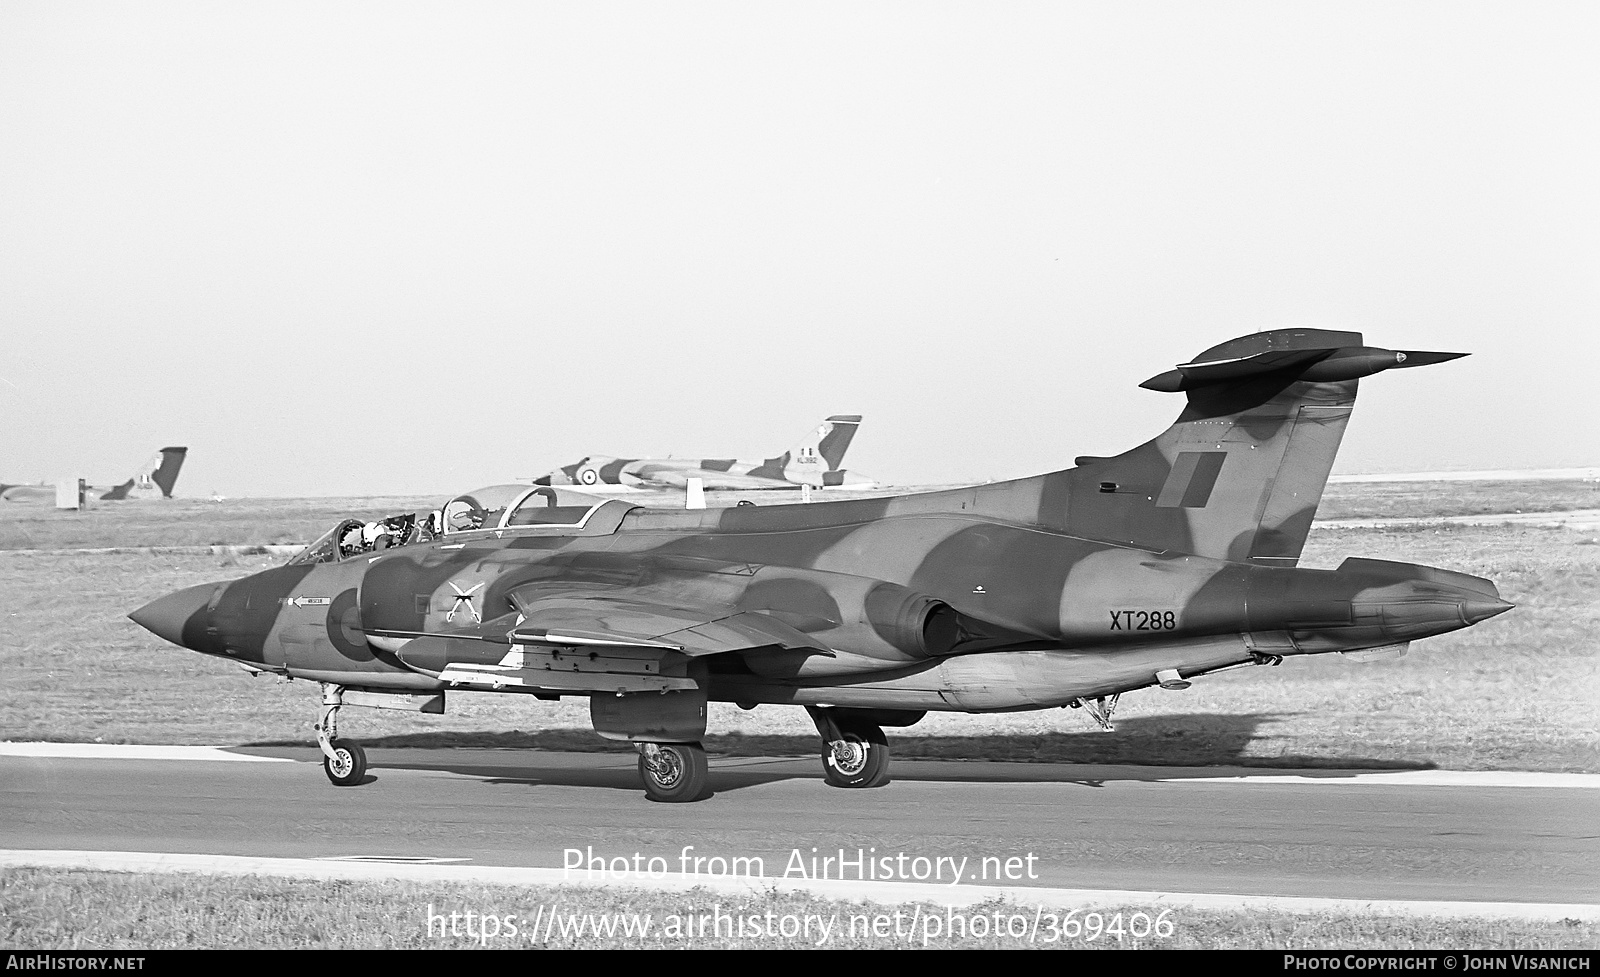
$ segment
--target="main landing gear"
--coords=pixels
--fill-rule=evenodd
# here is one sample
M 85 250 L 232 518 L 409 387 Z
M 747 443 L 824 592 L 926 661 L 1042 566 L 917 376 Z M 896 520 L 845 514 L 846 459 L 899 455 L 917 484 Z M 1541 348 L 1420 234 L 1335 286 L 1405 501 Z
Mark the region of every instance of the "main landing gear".
M 807 707 L 824 742 L 822 756 L 825 780 L 832 786 L 847 788 L 875 788 L 888 783 L 889 752 L 886 738 L 880 726 L 859 717 L 834 715 L 833 710 Z
M 691 802 L 699 799 L 706 792 L 708 776 L 708 764 L 705 751 L 700 743 L 661 744 L 655 743 L 639 743 L 638 769 L 649 799 L 660 802 Z
M 319 747 L 324 756 L 323 767 L 330 781 L 337 786 L 359 785 L 364 779 L 367 768 L 367 759 L 363 748 L 356 741 L 337 738 L 337 714 L 342 705 L 343 687 L 323 682 L 322 719 L 316 726 Z

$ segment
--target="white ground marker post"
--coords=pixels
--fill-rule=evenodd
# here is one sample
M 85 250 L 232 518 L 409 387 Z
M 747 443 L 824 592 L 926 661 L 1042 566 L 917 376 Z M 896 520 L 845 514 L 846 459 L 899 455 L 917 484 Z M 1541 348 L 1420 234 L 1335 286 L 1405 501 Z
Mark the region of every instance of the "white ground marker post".
M 85 508 L 86 488 L 86 480 L 82 478 L 58 478 L 55 483 L 56 495 L 56 508 L 60 510 L 81 510 Z

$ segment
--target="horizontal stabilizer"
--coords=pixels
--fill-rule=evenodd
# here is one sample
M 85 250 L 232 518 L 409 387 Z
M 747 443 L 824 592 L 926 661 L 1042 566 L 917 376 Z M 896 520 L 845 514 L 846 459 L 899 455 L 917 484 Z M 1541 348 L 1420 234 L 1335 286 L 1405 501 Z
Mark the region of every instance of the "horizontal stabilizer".
M 1360 334 L 1312 330 L 1296 331 L 1286 330 L 1243 337 L 1210 349 L 1195 360 L 1146 380 L 1141 387 L 1164 392 L 1175 392 L 1275 375 L 1286 381 L 1333 382 L 1357 379 L 1390 369 L 1430 365 L 1463 357 L 1465 353 L 1426 351 L 1400 351 L 1361 345 Z
M 1148 549 L 1265 566 L 1291 567 L 1298 561 L 1356 399 L 1360 379 L 1387 370 L 1440 363 L 1459 358 L 1463 353 L 1395 350 L 1366 345 L 1360 332 L 1313 329 L 1285 329 L 1242 336 L 1216 345 L 1143 383 L 1147 389 L 1185 393 L 1186 404 L 1173 424 L 1156 438 L 1116 456 L 1078 456 L 1072 469 L 1040 477 L 1041 521 L 1077 535 Z

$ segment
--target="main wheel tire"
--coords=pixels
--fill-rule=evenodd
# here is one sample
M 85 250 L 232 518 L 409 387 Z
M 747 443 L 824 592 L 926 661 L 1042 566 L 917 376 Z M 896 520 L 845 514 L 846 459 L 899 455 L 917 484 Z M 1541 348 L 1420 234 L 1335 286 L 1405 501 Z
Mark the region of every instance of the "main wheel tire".
M 337 759 L 324 756 L 323 765 L 329 779 L 335 786 L 351 786 L 360 784 L 365 776 L 367 768 L 367 757 L 361 745 L 355 741 L 346 739 L 336 739 L 330 744 Z
M 653 755 L 641 753 L 637 766 L 649 799 L 660 802 L 691 802 L 699 799 L 707 789 L 708 765 L 705 750 L 699 743 L 686 744 L 659 744 Z
M 848 788 L 876 788 L 888 782 L 889 754 L 886 737 L 879 726 L 869 723 L 854 723 L 840 726 L 842 741 L 825 744 L 822 757 L 826 782 L 833 786 Z

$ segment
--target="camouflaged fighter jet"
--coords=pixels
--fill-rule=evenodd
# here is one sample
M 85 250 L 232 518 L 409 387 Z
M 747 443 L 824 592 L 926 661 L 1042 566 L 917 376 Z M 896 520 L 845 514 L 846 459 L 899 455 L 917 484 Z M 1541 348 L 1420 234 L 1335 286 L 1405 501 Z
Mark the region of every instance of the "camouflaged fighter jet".
M 899 497 L 701 510 L 669 510 L 566 496 L 553 487 L 504 486 L 454 498 L 438 537 L 347 556 L 325 540 L 286 565 L 238 580 L 183 589 L 132 612 L 131 619 L 170 642 L 261 670 L 322 683 L 322 720 L 316 727 L 328 777 L 339 786 L 362 782 L 367 760 L 360 746 L 335 732 L 342 704 L 404 704 L 439 713 L 449 692 L 472 691 L 588 697 L 596 733 L 636 744 L 646 793 L 659 801 L 693 801 L 708 788 L 704 738 L 708 700 L 805 707 L 820 734 L 824 778 L 836 787 L 874 787 L 887 782 L 886 727 L 910 726 L 931 710 L 983 713 L 1079 706 L 1107 729 L 1119 694 L 1154 686 L 1181 689 L 1198 675 L 1305 654 L 1397 655 L 1413 640 L 1464 628 L 1510 609 L 1490 581 L 1455 571 L 1355 557 L 1330 570 L 1296 567 L 1362 377 L 1465 355 L 1368 348 L 1359 333 L 1288 329 L 1231 340 L 1142 384 L 1188 400 L 1176 422 L 1157 438 L 1114 457 L 1080 457 L 1073 468 L 1019 480 Z
M 86 494 L 92 499 L 103 501 L 119 501 L 156 498 L 170 498 L 179 472 L 186 457 L 187 447 L 167 447 L 162 449 L 125 482 L 111 487 L 87 487 Z M 56 499 L 56 489 L 52 484 L 26 485 L 0 484 L 0 499 L 9 502 L 50 502 Z
M 806 487 L 866 490 L 876 487 L 876 481 L 841 468 L 843 459 L 861 421 L 861 415 L 835 415 L 826 419 L 805 441 L 778 456 L 760 461 L 745 461 L 734 459 L 627 459 L 593 455 L 534 479 L 534 484 L 555 486 L 649 488 L 685 488 L 690 478 L 699 478 L 706 490 L 799 489 Z

